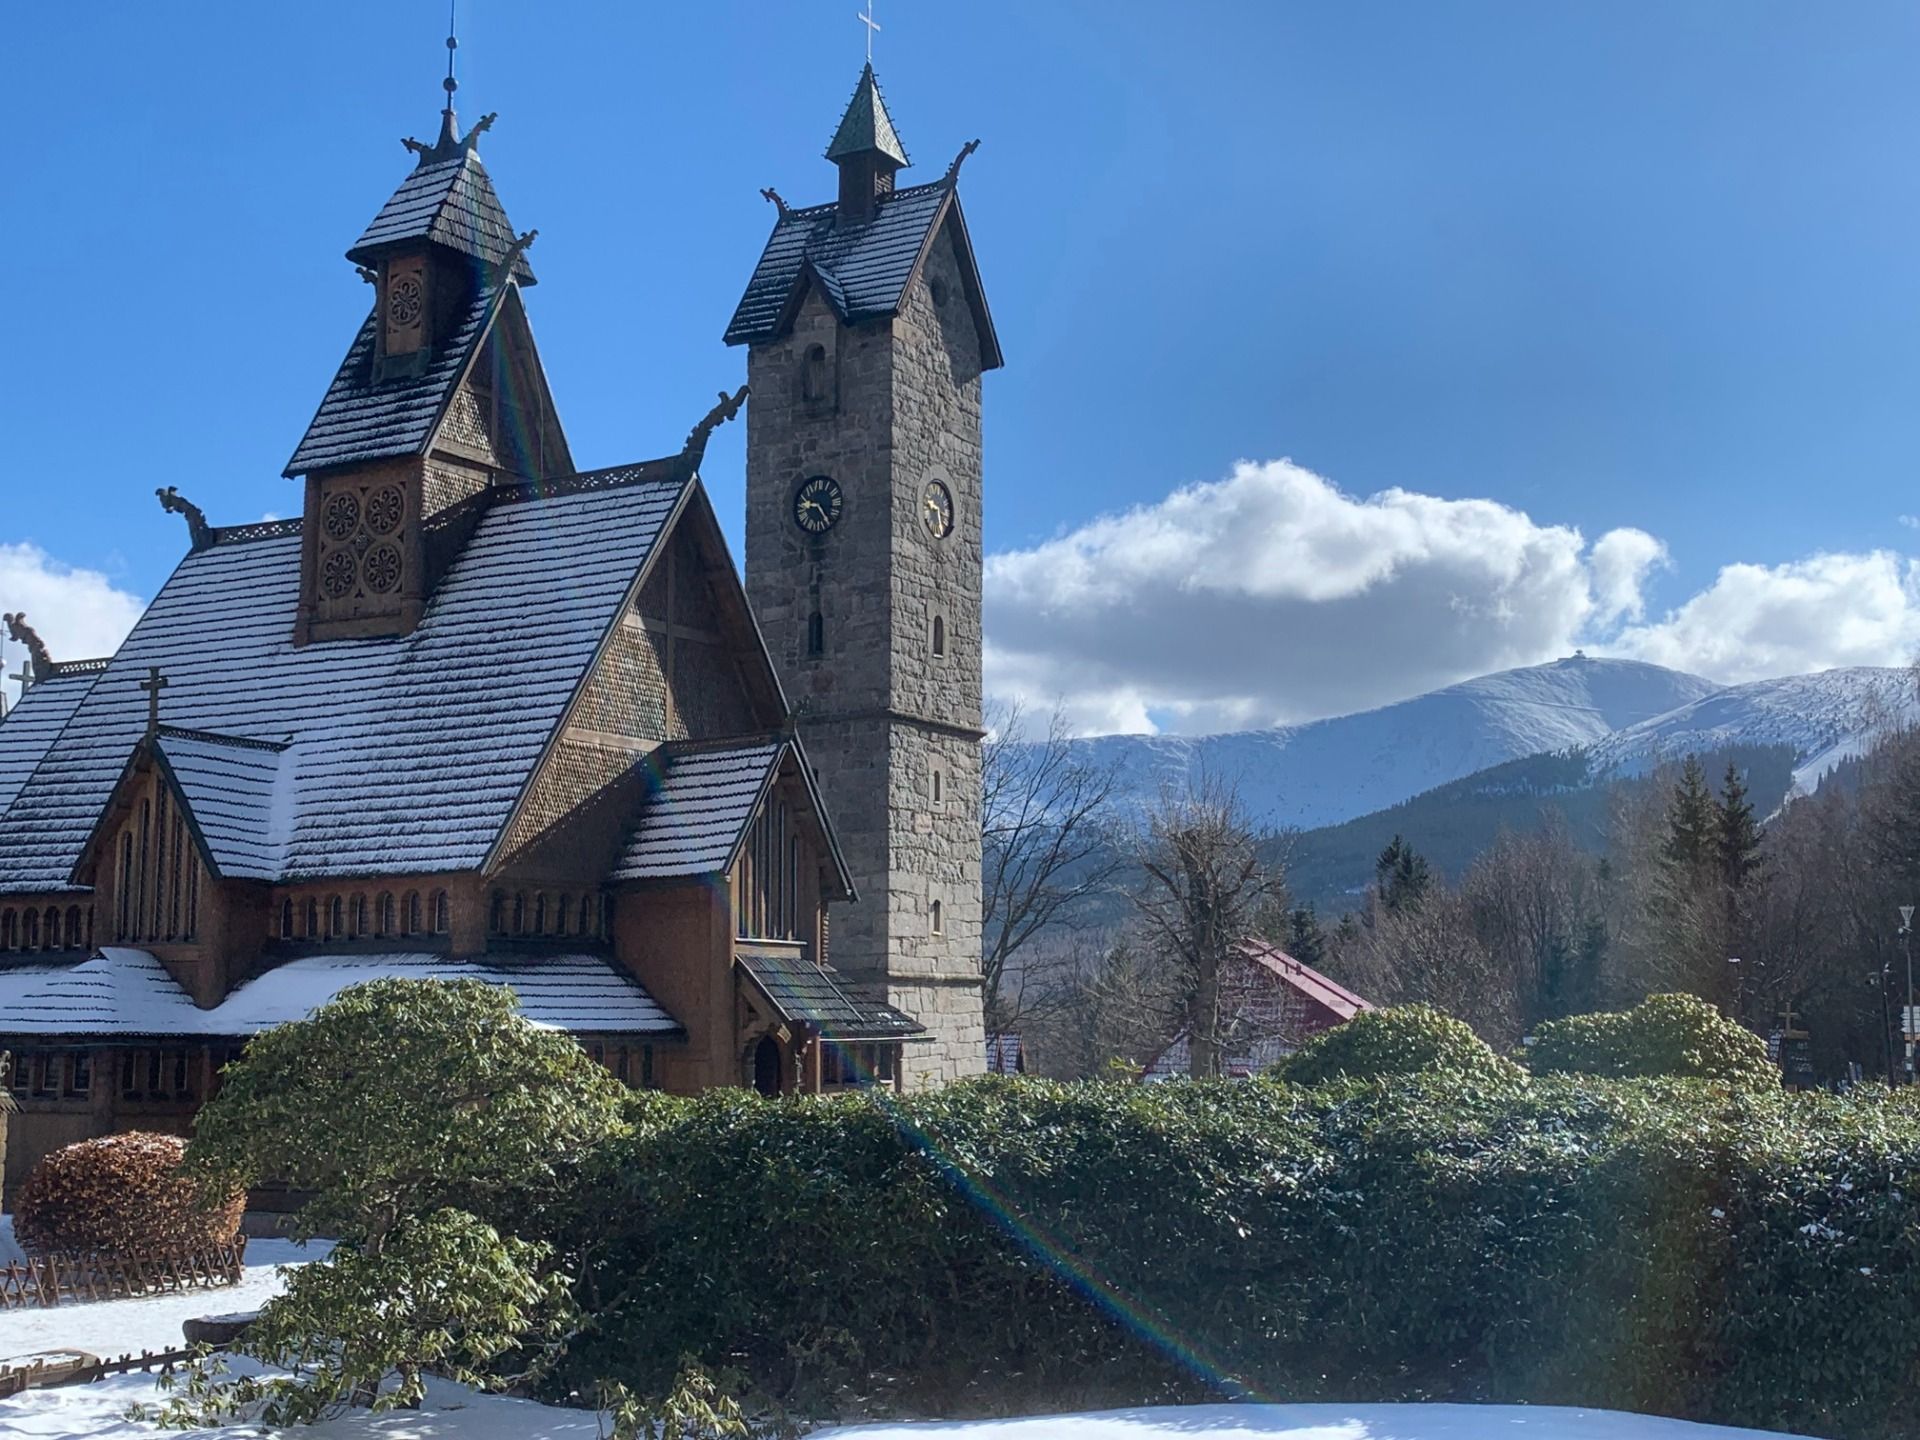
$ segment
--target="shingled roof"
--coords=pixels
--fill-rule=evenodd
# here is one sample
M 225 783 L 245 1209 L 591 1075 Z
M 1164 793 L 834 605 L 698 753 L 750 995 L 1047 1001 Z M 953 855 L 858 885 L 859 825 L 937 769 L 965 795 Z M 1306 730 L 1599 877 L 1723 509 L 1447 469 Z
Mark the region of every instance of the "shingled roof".
M 394 246 L 425 238 L 496 267 L 513 252 L 516 236 L 478 155 L 467 147 L 452 158 L 433 160 L 431 154 L 402 182 L 346 255 L 357 264 L 374 265 L 383 253 Z M 513 277 L 524 286 L 536 281 L 523 253 L 515 258 Z
M 851 879 L 795 738 L 778 737 L 727 744 L 671 744 L 656 750 L 647 760 L 647 795 L 611 874 L 615 882 L 685 879 L 720 874 L 730 869 L 761 802 L 784 766 L 805 781 L 833 863 L 848 898 L 852 897 Z
M 9 1033 L 22 1035 L 177 1036 L 241 1038 L 304 1017 L 349 986 L 379 979 L 470 979 L 514 989 L 522 1015 L 539 1027 L 577 1032 L 671 1036 L 682 1034 L 681 1027 L 632 976 L 603 957 L 591 954 L 544 955 L 520 961 L 499 958 L 461 959 L 431 954 L 313 954 L 286 961 L 246 981 L 213 1008 L 200 1010 L 154 955 L 139 949 L 108 947 L 87 956 L 0 967 L 0 1007 Z
M 723 337 L 729 346 L 775 339 L 787 321 L 796 289 L 810 278 L 818 283 L 841 320 L 849 324 L 898 314 L 923 257 L 944 225 L 950 220 L 980 343 L 982 369 L 996 369 L 1004 362 L 978 277 L 955 187 L 945 179 L 899 190 L 877 198 L 871 221 L 839 225 L 834 203 L 783 212 L 777 223 Z
M 280 878 L 478 869 L 486 857 L 659 539 L 696 482 L 669 464 L 599 473 L 537 487 L 499 487 L 412 635 L 294 644 L 301 543 L 298 526 L 260 527 L 263 538 L 227 539 L 188 554 L 54 736 L 48 724 L 0 725 L 0 775 L 33 766 L 0 818 L 0 893 L 66 888 L 90 832 L 145 730 L 146 697 L 137 684 L 154 665 L 167 675 L 164 718 L 171 726 L 284 745 L 269 843 L 281 849 Z
M 218 876 L 271 881 L 280 875 L 284 861 L 284 838 L 274 802 L 281 793 L 282 761 L 286 745 L 163 726 L 152 743 L 153 751 L 183 797 L 191 821 Z
M 0 813 L 4 813 L 31 775 L 35 765 L 86 698 L 100 672 L 78 671 L 35 683 L 0 720 Z
M 482 285 L 445 341 L 435 347 L 428 366 L 417 375 L 376 376 L 377 309 L 362 325 L 307 430 L 282 473 L 290 478 L 330 466 L 424 453 L 511 287 L 506 284 Z
M 870 1040 L 911 1038 L 926 1033 L 922 1024 L 851 982 L 828 965 L 815 964 L 796 946 L 779 946 L 742 942 L 737 953 L 741 968 L 784 1021 L 804 1025 L 828 1040 Z

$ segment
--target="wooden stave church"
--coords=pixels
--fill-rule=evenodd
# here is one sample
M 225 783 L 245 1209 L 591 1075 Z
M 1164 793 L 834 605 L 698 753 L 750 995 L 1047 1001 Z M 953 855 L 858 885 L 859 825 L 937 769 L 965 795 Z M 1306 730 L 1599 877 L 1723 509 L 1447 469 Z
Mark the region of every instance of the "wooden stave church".
M 465 976 L 513 986 L 528 1017 L 574 1034 L 627 1083 L 684 1092 L 725 1084 L 787 1094 L 900 1083 L 927 1027 L 831 966 L 827 907 L 856 893 L 788 702 L 697 472 L 711 430 L 737 413 L 746 392 L 725 396 L 673 456 L 584 474 L 575 471 L 523 310 L 531 237 L 513 233 L 477 153 L 478 128 L 460 135 L 450 102 L 437 139 L 348 254 L 377 299 L 284 473 L 305 483 L 300 520 L 218 527 L 169 486 L 160 502 L 187 519 L 191 548 L 115 656 L 56 662 L 21 615 L 6 619 L 30 651 L 33 683 L 0 725 L 0 1048 L 13 1056 L 8 1184 L 59 1144 L 122 1128 L 185 1130 L 244 1039 L 375 975 Z

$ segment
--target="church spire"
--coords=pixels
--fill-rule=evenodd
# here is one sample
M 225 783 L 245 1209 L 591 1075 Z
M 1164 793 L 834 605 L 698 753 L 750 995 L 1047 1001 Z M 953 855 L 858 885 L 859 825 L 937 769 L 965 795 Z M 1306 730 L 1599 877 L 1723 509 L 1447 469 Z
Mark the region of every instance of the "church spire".
M 864 67 L 852 97 L 825 155 L 840 168 L 839 220 L 843 223 L 861 223 L 871 218 L 876 199 L 893 191 L 895 171 L 911 164 L 887 110 L 870 60 Z

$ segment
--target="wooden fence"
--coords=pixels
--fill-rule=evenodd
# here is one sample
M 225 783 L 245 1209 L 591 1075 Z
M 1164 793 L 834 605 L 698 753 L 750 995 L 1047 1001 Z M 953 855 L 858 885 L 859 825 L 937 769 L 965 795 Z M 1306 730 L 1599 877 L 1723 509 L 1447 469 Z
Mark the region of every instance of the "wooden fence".
M 239 1236 L 231 1243 L 194 1251 L 120 1254 L 85 1251 L 56 1252 L 0 1266 L 0 1309 L 56 1306 L 64 1301 L 103 1300 L 218 1287 L 236 1283 L 243 1277 L 246 1236 Z
M 81 1352 L 52 1352 L 0 1362 L 0 1399 L 29 1389 L 97 1382 L 108 1376 L 136 1371 L 157 1371 L 166 1375 L 194 1353 L 190 1347 L 159 1352 L 144 1351 L 103 1361 Z

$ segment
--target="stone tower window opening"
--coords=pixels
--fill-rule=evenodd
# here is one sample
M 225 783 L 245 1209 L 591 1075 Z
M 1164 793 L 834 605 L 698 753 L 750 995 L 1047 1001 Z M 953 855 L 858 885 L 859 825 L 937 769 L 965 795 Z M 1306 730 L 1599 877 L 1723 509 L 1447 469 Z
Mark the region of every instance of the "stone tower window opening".
M 811 412 L 819 413 L 832 409 L 834 402 L 833 384 L 826 347 L 815 342 L 806 349 L 801 368 L 801 397 L 803 405 Z
M 936 614 L 932 620 L 930 630 L 930 653 L 937 658 L 944 658 L 946 654 L 946 629 L 944 616 Z
M 930 904 L 930 914 L 931 934 L 940 935 L 944 933 L 943 920 L 943 906 L 941 900 L 935 899 Z
M 941 770 L 936 767 L 931 771 L 931 802 L 933 806 L 938 807 L 943 803 L 943 775 Z
M 807 651 L 809 655 L 817 656 L 825 654 L 824 633 L 824 616 L 817 608 L 809 615 Z

